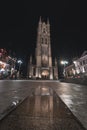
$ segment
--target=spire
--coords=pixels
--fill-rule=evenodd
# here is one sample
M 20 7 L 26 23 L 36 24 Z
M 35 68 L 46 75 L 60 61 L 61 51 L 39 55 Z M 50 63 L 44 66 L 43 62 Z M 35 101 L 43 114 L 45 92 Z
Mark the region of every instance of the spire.
M 38 23 L 38 27 L 37 32 L 39 33 L 41 30 L 42 21 L 41 20 L 41 15 Z
M 49 19 L 47 19 L 47 29 L 49 36 L 50 34 L 50 26 Z
M 55 66 L 57 66 L 57 59 L 55 57 Z
M 32 64 L 32 54 L 30 57 L 30 64 Z
M 38 23 L 37 36 L 37 47 L 40 43 L 40 37 L 42 26 L 41 16 L 40 15 L 39 23 Z

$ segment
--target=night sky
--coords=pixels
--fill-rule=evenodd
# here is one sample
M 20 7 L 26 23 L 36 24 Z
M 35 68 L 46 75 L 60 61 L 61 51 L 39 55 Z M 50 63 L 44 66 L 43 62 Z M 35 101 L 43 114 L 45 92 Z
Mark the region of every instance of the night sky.
M 0 48 L 6 48 L 6 49 L 15 53 L 13 54 L 20 58 L 24 58 L 31 54 L 33 54 L 34 55 L 36 43 L 37 31 L 38 22 L 40 17 L 41 16 L 43 20 L 47 21 L 47 18 L 49 18 L 51 29 L 51 41 L 52 51 L 53 59 L 55 56 L 59 60 L 64 59 L 68 60 L 72 60 L 72 58 L 79 56 L 86 50 L 87 50 L 87 15 L 86 0 L 85 2 L 77 0 L 73 1 L 69 0 L 56 0 L 58 1 L 52 0 L 54 1 L 48 0 L 43 0 L 45 1 L 40 0 L 30 1 L 31 0 L 17 1 L 9 1 L 5 0 L 7 1 L 2 1 L 2 3 L 0 3 Z

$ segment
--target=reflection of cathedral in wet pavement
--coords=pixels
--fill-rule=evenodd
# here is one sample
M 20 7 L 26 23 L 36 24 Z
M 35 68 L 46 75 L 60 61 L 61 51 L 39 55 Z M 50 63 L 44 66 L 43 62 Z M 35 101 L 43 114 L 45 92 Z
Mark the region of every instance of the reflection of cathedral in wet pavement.
M 30 60 L 28 66 L 28 77 L 31 78 L 35 78 L 33 77 L 44 79 L 58 79 L 58 70 L 57 61 L 55 58 L 55 66 L 52 65 L 52 61 L 51 48 L 50 33 L 50 25 L 48 20 L 47 23 L 41 21 L 41 17 L 40 19 L 37 32 L 37 37 L 36 52 L 35 56 L 36 60 L 36 65 L 33 65 L 32 62 L 32 57 L 30 57 Z

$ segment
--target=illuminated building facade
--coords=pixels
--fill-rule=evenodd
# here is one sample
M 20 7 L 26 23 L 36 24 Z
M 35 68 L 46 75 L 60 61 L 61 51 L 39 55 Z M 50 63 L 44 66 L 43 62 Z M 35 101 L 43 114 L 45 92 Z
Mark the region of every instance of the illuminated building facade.
M 0 79 L 3 79 L 7 77 L 12 75 L 13 73 L 14 71 L 15 73 L 15 67 L 16 59 L 12 58 L 13 57 L 8 56 L 6 49 L 0 49 Z
M 75 60 L 74 60 L 72 65 L 66 67 L 65 70 L 66 77 L 80 77 L 87 76 L 87 51 L 84 51 L 80 58 L 79 58 Z
M 58 72 L 57 61 L 55 58 L 55 66 L 52 65 L 52 61 L 51 48 L 50 32 L 50 26 L 49 21 L 48 19 L 47 23 L 43 22 L 41 19 L 41 17 L 38 25 L 37 36 L 36 52 L 35 55 L 36 61 L 36 65 L 32 65 L 32 57 L 30 57 L 30 59 L 28 67 L 28 77 L 34 78 L 33 77 L 44 79 L 58 79 Z

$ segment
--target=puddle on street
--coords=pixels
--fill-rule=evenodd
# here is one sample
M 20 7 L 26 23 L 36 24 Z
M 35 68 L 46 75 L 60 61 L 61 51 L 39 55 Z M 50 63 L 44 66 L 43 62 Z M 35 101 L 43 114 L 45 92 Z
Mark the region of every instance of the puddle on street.
M 60 99 L 57 95 L 51 88 L 45 87 L 36 87 L 38 88 L 33 88 L 31 93 L 28 98 L 23 101 L 19 106 L 6 117 L 2 120 L 0 122 L 0 130 L 84 130 L 84 128 L 82 126 L 72 114 L 66 106 Z

